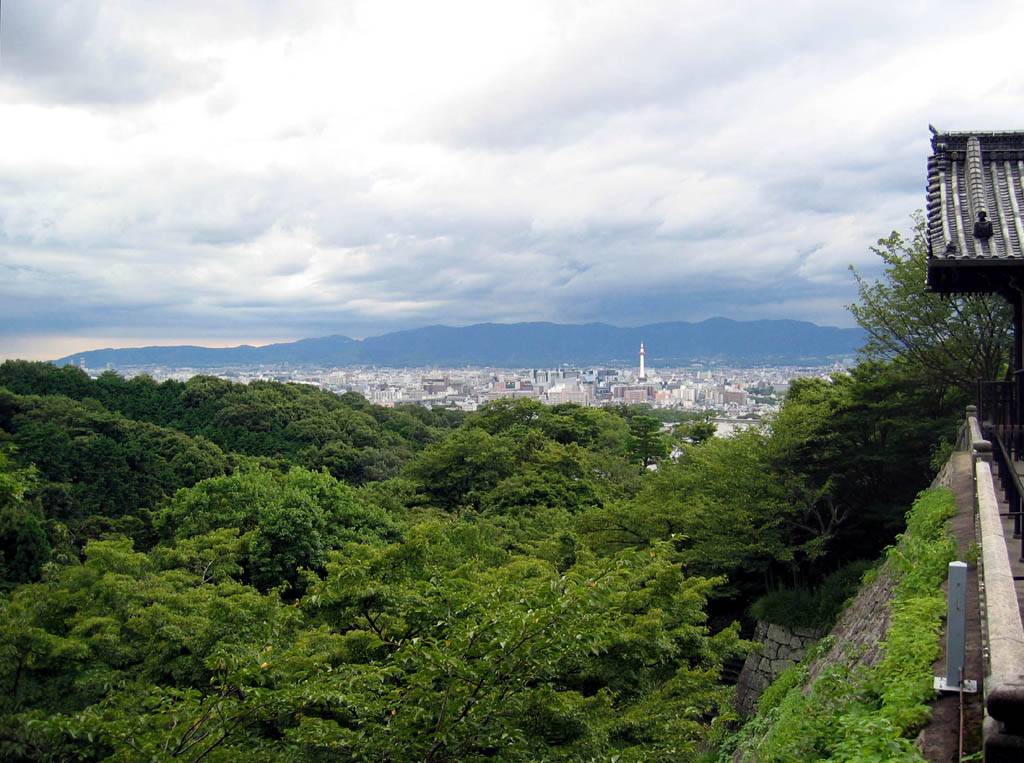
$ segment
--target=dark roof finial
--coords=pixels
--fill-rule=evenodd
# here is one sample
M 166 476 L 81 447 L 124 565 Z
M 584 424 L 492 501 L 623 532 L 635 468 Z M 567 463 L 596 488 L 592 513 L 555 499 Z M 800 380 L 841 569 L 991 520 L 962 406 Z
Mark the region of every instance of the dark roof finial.
M 978 219 L 974 224 L 973 233 L 975 237 L 986 239 L 991 238 L 993 234 L 993 226 L 991 221 L 987 220 L 987 213 L 983 210 L 977 213 Z

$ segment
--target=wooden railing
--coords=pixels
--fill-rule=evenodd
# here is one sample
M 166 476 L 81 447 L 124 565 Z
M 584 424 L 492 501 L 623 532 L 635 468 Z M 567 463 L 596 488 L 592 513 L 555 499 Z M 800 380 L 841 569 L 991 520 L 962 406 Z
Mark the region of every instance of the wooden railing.
M 993 460 L 997 466 L 999 481 L 1009 510 L 1002 516 L 1012 516 L 1014 524 L 1013 538 L 1022 540 L 1020 555 L 1024 562 L 1024 541 L 1021 530 L 1022 498 L 1024 498 L 1024 486 L 1015 466 L 1015 461 L 1020 461 L 1020 449 L 1014 447 L 1020 435 L 1013 432 L 1008 438 L 1005 429 L 992 426 L 987 433 L 992 449 Z
M 1017 405 L 1017 382 L 978 381 L 977 386 L 977 410 L 978 420 L 982 427 L 988 427 L 992 426 L 1005 427 L 1017 425 L 1019 421 Z
M 993 460 L 998 468 L 999 481 L 1009 509 L 1008 514 L 1013 517 L 1014 525 L 1013 537 L 1021 540 L 1021 560 L 1024 561 L 1024 538 L 1022 534 L 1022 511 L 1024 507 L 1024 486 L 1015 464 L 1024 461 L 1024 426 L 1021 419 L 1022 386 L 1024 382 L 1024 372 L 1017 371 L 1013 381 L 978 381 L 977 386 L 977 400 L 976 419 L 980 426 L 982 436 L 991 443 Z

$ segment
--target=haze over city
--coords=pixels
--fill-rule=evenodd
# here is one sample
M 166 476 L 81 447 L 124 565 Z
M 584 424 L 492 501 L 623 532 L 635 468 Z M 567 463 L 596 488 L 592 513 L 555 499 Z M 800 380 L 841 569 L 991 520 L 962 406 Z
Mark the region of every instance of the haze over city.
M 1023 84 L 1014 78 L 1023 8 L 1012 2 L 821 3 L 571 2 L 183 2 L 25 0 L 4 4 L 0 25 L 0 120 L 6 137 L 0 167 L 0 357 L 47 359 L 93 348 L 186 343 L 225 346 L 340 334 L 357 338 L 431 324 L 532 321 L 630 326 L 673 320 L 789 318 L 836 326 L 854 325 L 844 307 L 857 296 L 849 264 L 870 277 L 880 272 L 869 246 L 893 229 L 910 230 L 910 214 L 923 205 L 929 122 L 943 129 L 1018 127 Z

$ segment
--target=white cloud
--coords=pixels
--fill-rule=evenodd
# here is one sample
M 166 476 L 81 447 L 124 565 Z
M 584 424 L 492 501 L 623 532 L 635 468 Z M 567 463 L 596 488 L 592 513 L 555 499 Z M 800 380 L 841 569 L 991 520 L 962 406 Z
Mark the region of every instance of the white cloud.
M 869 272 L 876 266 L 868 247 L 922 205 L 929 121 L 944 129 L 1014 128 L 1024 85 L 1014 80 L 1017 29 L 1024 14 L 1014 3 L 785 2 L 772 4 L 589 0 L 494 2 L 196 0 L 161 5 L 141 0 L 41 0 L 4 7 L 0 111 L 7 146 L 0 163 L 0 353 L 57 356 L 77 337 L 164 341 L 175 336 L 225 342 L 345 333 L 358 336 L 422 324 L 506 320 L 602 321 L 623 324 L 709 317 L 793 317 L 849 326 L 843 306 L 856 296 L 848 264 Z

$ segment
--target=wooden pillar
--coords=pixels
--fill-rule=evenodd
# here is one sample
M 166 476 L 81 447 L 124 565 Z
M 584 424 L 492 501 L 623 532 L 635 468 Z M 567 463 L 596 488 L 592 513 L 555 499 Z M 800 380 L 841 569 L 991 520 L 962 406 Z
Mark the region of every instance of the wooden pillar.
M 1015 393 L 1013 417 L 1012 423 L 1015 429 L 1014 443 L 1018 440 L 1024 426 L 1024 372 L 1024 330 L 1022 330 L 1022 320 L 1024 320 L 1024 292 L 1017 291 L 1012 302 L 1014 312 L 1013 341 L 1014 349 L 1011 361 L 1013 365 L 1013 378 L 1015 382 Z

